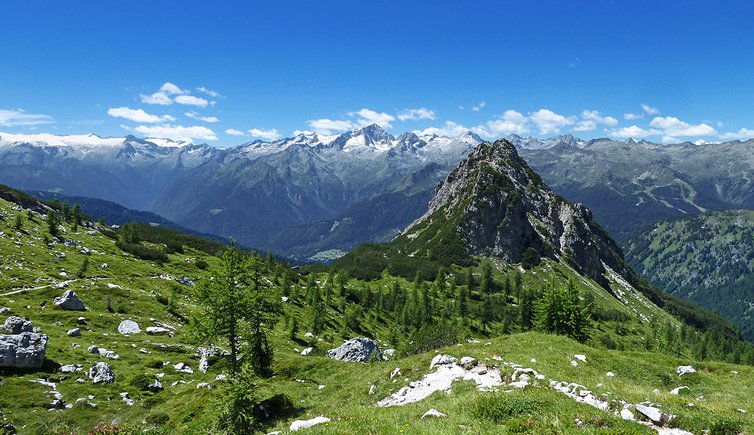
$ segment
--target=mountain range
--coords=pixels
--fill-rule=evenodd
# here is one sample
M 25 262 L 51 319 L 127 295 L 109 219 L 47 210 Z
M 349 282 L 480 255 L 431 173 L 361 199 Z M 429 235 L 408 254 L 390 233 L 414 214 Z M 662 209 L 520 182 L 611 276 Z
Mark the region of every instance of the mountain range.
M 27 190 L 106 199 L 133 209 L 151 211 L 192 230 L 232 238 L 244 245 L 275 252 L 298 261 L 331 260 L 365 242 L 383 242 L 394 238 L 425 211 L 436 186 L 482 139 L 470 132 L 454 137 L 408 133 L 395 137 L 375 124 L 336 135 L 305 133 L 272 142 L 256 141 L 225 149 L 160 139 L 100 138 L 93 136 L 11 135 L 0 133 L 0 182 Z M 551 188 L 570 201 L 587 205 L 612 236 L 621 243 L 643 226 L 662 219 L 730 208 L 754 208 L 754 142 L 734 141 L 717 144 L 657 144 L 645 141 L 598 139 L 586 141 L 568 135 L 545 139 L 510 136 L 506 137 Z

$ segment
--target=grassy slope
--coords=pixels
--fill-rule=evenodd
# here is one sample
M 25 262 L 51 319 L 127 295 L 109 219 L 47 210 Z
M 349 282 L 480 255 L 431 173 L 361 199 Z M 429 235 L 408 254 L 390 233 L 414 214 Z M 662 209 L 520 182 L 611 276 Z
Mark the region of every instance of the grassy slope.
M 0 411 L 24 433 L 86 432 L 97 423 L 123 422 L 151 426 L 155 418 L 166 418 L 165 433 L 206 433 L 208 409 L 221 390 L 214 378 L 223 370 L 223 362 L 213 365 L 207 375 L 197 372 L 198 357 L 182 344 L 190 343 L 186 328 L 155 299 L 156 294 L 170 295 L 173 288 L 179 289 L 179 310 L 186 315 L 192 304 L 181 297 L 189 289 L 159 277 L 160 273 L 197 278 L 202 273 L 189 258 L 202 258 L 214 265 L 215 259 L 197 250 L 171 255 L 164 266 L 141 261 L 119 251 L 112 240 L 101 235 L 89 236 L 82 227 L 77 235 L 67 235 L 92 250 L 87 278 L 70 283 L 91 310 L 83 313 L 54 310 L 50 302 L 64 290 L 48 287 L 0 297 L 0 305 L 11 308 L 11 314 L 27 316 L 50 337 L 45 371 L 25 374 L 7 373 L 1 375 Z M 257 395 L 260 399 L 280 393 L 289 395 L 296 407 L 293 413 L 267 423 L 265 430 L 285 430 L 293 419 L 326 415 L 334 420 L 326 427 L 312 428 L 308 432 L 427 433 L 498 433 L 518 424 L 533 433 L 552 432 L 598 432 L 612 428 L 650 433 L 646 428 L 574 402 L 542 385 L 520 393 L 478 393 L 471 385 L 456 384 L 452 395 L 437 394 L 417 404 L 387 409 L 374 407 L 374 403 L 407 383 L 402 378 L 392 383 L 388 374 L 397 366 L 409 380 L 416 380 L 426 373 L 433 353 L 417 355 L 392 362 L 368 365 L 341 363 L 317 355 L 341 342 L 329 332 L 312 356 L 302 357 L 293 348 L 302 349 L 304 327 L 296 342 L 289 341 L 280 323 L 271 340 L 277 351 L 273 378 L 259 380 Z M 753 368 L 706 362 L 702 363 L 655 354 L 610 351 L 579 344 L 565 338 L 526 332 L 452 347 L 442 350 L 457 357 L 468 355 L 482 359 L 497 355 L 508 361 L 532 366 L 550 378 L 581 383 L 594 391 L 632 402 L 652 400 L 665 410 L 679 415 L 678 423 L 691 430 L 707 428 L 720 419 L 735 419 L 749 433 L 754 433 L 750 414 L 739 414 L 737 407 L 752 411 L 747 392 L 754 379 Z M 2 200 L 0 230 L 7 235 L 0 238 L 0 295 L 25 287 L 40 287 L 71 278 L 84 260 L 78 249 L 57 244 L 52 251 L 40 242 L 46 227 L 40 217 L 24 222 L 24 233 L 18 234 L 10 228 L 15 214 L 25 212 Z M 117 375 L 114 385 L 77 384 L 74 379 L 85 374 L 67 376 L 54 369 L 55 364 L 81 363 L 85 370 L 99 360 L 110 362 Z M 563 265 L 546 262 L 539 268 L 524 274 L 524 287 L 539 288 L 545 283 L 562 285 L 572 273 Z M 144 329 L 155 320 L 176 326 L 175 337 L 121 336 L 116 330 L 121 319 L 132 318 Z M 93 394 L 96 410 L 78 404 L 71 410 L 48 411 L 48 388 L 30 381 L 40 378 L 55 380 L 66 404 Z M 140 391 L 128 383 L 135 375 L 165 373 L 161 381 L 166 390 L 157 394 Z M 624 338 L 627 349 L 640 349 L 646 326 L 635 320 L 624 326 L 631 332 Z M 624 305 L 596 291 L 597 302 L 607 309 L 648 310 L 639 298 Z M 490 407 L 503 410 L 507 404 L 516 411 L 497 420 L 481 419 L 475 409 Z M 366 317 L 364 327 L 382 339 L 391 319 Z M 288 314 L 304 320 L 308 314 L 300 295 L 285 305 Z M 175 372 L 171 367 L 155 368 L 155 362 L 186 362 L 196 371 L 193 376 Z M 119 353 L 119 360 L 104 359 L 85 352 L 91 343 Z M 676 365 L 692 363 L 701 373 L 679 380 L 675 374 Z M 65 335 L 80 314 L 89 319 L 79 338 Z M 328 331 L 341 331 L 342 314 L 332 309 L 328 312 Z M 420 420 L 421 415 L 432 406 L 449 415 L 448 419 Z M 669 396 L 668 391 L 679 384 L 691 386 L 691 397 Z M 115 314 L 104 310 L 108 283 L 122 287 L 110 290 Z M 570 365 L 574 353 L 585 354 L 590 362 L 575 368 Z M 598 324 L 595 337 L 616 327 L 610 321 Z M 498 280 L 513 267 L 498 262 L 495 273 Z M 118 395 L 128 391 L 137 404 L 128 407 Z M 673 321 L 667 314 L 654 310 L 655 322 Z M 598 290 L 589 280 L 576 280 L 579 288 Z M 395 278 L 385 277 L 369 285 L 386 287 Z M 213 389 L 195 389 L 198 382 L 211 382 Z M 575 418 L 587 422 L 586 429 L 576 429 Z M 194 383 L 169 386 L 180 379 Z M 371 385 L 377 386 L 374 396 L 367 394 Z M 614 378 L 604 376 L 609 369 L 618 375 Z M 140 354 L 140 347 L 148 348 L 149 354 Z M 407 288 L 409 283 L 401 279 L 401 286 Z M 348 286 L 362 285 L 354 280 Z M 695 408 L 685 406 L 693 400 Z M 526 363 L 536 357 L 537 363 Z

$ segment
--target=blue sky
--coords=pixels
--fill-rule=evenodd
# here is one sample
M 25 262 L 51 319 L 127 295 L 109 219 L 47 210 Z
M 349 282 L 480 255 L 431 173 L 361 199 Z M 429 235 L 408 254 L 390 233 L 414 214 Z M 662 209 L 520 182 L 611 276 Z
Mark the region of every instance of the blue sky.
M 754 36 L 751 26 L 754 4 L 746 1 L 519 1 L 321 1 L 212 2 L 144 1 L 7 1 L 0 2 L 0 57 L 0 131 L 10 133 L 100 134 L 169 137 L 226 146 L 259 138 L 270 139 L 300 131 L 337 132 L 377 121 L 393 133 L 416 131 L 456 134 L 469 129 L 489 139 L 515 133 L 527 136 L 551 136 L 568 132 L 580 137 L 646 138 L 654 141 L 719 140 L 754 136 Z

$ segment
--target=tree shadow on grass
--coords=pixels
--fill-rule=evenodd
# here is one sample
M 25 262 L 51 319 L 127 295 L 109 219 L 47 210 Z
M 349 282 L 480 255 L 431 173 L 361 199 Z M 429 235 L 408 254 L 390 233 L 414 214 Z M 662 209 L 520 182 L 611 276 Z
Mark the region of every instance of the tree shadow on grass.
M 254 409 L 253 414 L 260 427 L 266 430 L 275 427 L 279 421 L 284 420 L 304 414 L 307 408 L 295 406 L 289 397 L 283 394 L 278 394 L 261 401 Z

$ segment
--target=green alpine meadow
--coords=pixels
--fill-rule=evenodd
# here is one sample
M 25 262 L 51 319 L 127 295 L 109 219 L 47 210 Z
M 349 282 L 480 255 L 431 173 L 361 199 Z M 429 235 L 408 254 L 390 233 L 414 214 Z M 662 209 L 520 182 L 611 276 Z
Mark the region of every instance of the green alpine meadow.
M 732 322 L 651 286 L 629 267 L 617 246 L 583 205 L 574 205 L 551 191 L 506 140 L 479 144 L 438 187 L 426 213 L 388 244 L 365 244 L 329 265 L 293 266 L 274 256 L 148 224 L 109 225 L 84 214 L 76 204 L 40 200 L 8 187 L 2 187 L 0 280 L 4 326 L 0 407 L 6 433 L 262 433 L 304 430 L 310 433 L 690 433 L 750 433 L 754 428 L 749 390 L 754 374 L 754 349 Z

